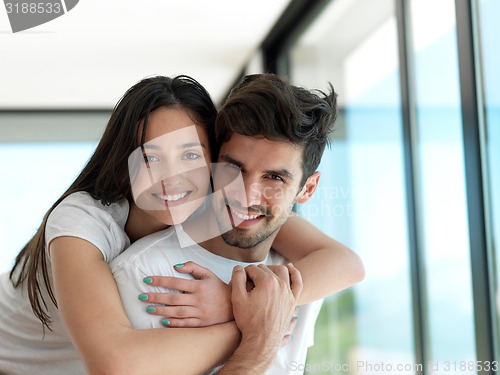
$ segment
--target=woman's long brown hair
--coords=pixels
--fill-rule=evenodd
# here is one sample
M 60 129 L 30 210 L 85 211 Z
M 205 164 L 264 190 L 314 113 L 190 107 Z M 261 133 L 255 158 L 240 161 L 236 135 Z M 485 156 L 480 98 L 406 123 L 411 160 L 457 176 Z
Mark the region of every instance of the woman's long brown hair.
M 16 288 L 26 285 L 30 302 L 34 313 L 45 327 L 50 330 L 51 318 L 48 313 L 48 302 L 43 296 L 42 285 L 46 288 L 51 301 L 57 308 L 57 302 L 50 282 L 45 247 L 45 229 L 49 215 L 60 202 L 72 193 L 79 192 L 86 192 L 106 206 L 124 199 L 130 199 L 131 194 L 128 167 L 128 158 L 132 151 L 144 143 L 144 136 L 147 126 L 149 114 L 161 106 L 182 108 L 186 110 L 198 124 L 205 126 L 209 136 L 211 147 L 215 146 L 213 134 L 213 126 L 217 111 L 207 91 L 193 78 L 186 76 L 169 77 L 157 76 L 142 80 L 128 90 L 115 107 L 98 146 L 82 171 L 65 193 L 55 202 L 45 215 L 40 226 L 35 234 L 16 257 L 15 263 L 10 273 L 10 278 Z

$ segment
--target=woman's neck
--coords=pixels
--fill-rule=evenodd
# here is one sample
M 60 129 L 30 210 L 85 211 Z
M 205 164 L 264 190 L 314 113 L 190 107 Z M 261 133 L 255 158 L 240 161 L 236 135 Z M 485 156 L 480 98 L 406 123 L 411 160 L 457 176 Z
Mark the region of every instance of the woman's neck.
M 140 209 L 136 205 L 133 201 L 129 201 L 129 213 L 127 221 L 125 227 L 125 231 L 129 238 L 132 243 L 148 235 L 159 231 L 168 228 L 169 226 L 157 220 Z

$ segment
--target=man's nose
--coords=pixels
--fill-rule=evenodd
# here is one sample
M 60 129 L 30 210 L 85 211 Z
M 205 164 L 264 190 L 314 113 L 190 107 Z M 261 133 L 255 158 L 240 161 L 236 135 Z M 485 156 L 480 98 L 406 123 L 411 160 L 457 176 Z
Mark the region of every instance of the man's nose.
M 246 182 L 245 180 L 245 197 L 246 206 L 248 207 L 253 206 L 257 206 L 261 205 L 262 201 L 262 187 L 260 183 L 256 181 L 251 180 L 247 180 Z

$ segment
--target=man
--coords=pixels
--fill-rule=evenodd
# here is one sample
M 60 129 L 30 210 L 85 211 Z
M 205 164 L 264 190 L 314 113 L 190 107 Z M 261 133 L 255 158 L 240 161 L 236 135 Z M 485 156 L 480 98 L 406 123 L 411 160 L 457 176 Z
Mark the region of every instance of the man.
M 321 305 L 319 301 L 302 306 L 296 320 L 292 342 L 279 349 L 281 341 L 287 332 L 286 322 L 290 319 L 292 301 L 300 292 L 300 281 L 293 266 L 281 267 L 274 268 L 275 274 L 263 265 L 286 264 L 286 260 L 270 250 L 279 228 L 291 217 L 294 203 L 304 203 L 313 195 L 319 180 L 318 167 L 336 116 L 336 95 L 315 94 L 307 90 L 293 86 L 271 73 L 247 77 L 233 89 L 217 118 L 215 131 L 218 142 L 221 146 L 214 176 L 214 192 L 212 199 L 216 222 L 200 215 L 181 228 L 170 228 L 137 242 L 111 264 L 127 314 L 135 328 L 157 327 L 170 324 L 168 318 L 161 322 L 157 315 L 146 316 L 136 296 L 145 286 L 132 287 L 130 282 L 140 275 L 175 275 L 174 266 L 178 271 L 190 273 L 195 277 L 209 269 L 226 283 L 232 275 L 233 287 L 231 293 L 234 318 L 242 334 L 242 343 L 220 372 L 228 374 L 261 373 L 267 369 L 269 374 L 290 374 L 292 361 L 305 363 L 307 348 L 312 344 L 314 324 Z M 192 240 L 199 236 L 200 229 L 216 225 L 221 236 L 208 236 L 200 241 Z M 244 291 L 245 275 L 254 283 L 254 290 Z M 148 302 L 169 303 L 141 293 Z M 157 313 L 164 308 L 160 305 L 148 307 L 150 313 Z M 251 317 L 256 317 L 271 324 L 259 324 Z M 187 258 L 206 268 L 199 268 L 191 262 L 183 264 Z M 182 283 L 177 283 L 175 289 L 184 290 Z M 181 249 L 177 242 L 188 244 Z M 234 183 L 240 177 L 243 184 Z

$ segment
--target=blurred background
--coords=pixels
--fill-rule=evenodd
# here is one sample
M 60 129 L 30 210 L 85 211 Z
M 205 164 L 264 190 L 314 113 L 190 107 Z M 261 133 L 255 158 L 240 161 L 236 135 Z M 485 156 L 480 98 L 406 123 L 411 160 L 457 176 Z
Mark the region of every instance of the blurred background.
M 116 102 L 130 86 L 146 76 L 189 74 L 206 87 L 218 105 L 244 73 L 272 72 L 288 77 L 294 84 L 326 90 L 330 81 L 339 94 L 340 114 L 331 147 L 323 158 L 321 184 L 313 200 L 301 207 L 298 212 L 332 236 L 349 246 L 363 258 L 367 275 L 362 283 L 326 299 L 316 329 L 316 345 L 310 350 L 307 363 L 294 365 L 310 374 L 496 374 L 499 351 L 498 257 L 500 230 L 500 49 L 498 45 L 500 0 L 254 0 L 250 2 L 223 0 L 82 1 L 77 4 L 70 12 L 46 24 L 13 34 L 6 11 L 0 8 L 0 272 L 8 271 L 16 254 L 36 230 L 44 213 L 72 182 L 92 152 Z

